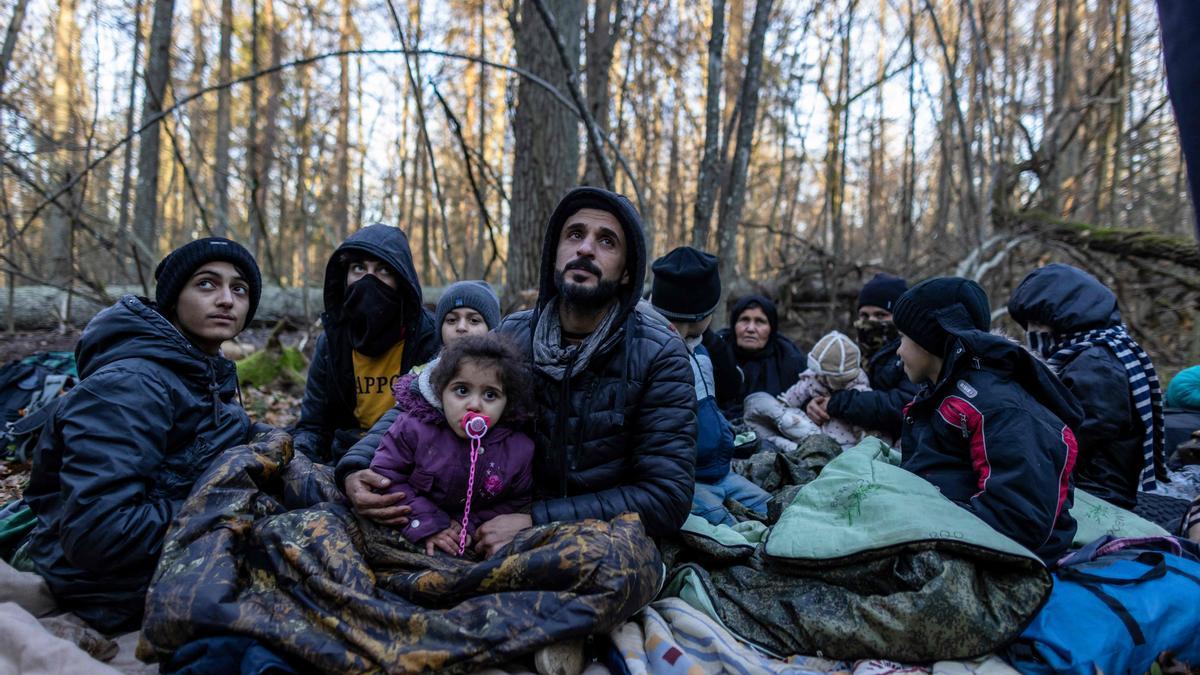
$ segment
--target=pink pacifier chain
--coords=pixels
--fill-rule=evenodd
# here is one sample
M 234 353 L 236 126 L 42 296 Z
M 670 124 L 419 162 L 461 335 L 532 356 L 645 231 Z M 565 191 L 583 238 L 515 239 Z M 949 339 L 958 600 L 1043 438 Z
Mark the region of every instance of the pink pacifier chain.
M 476 466 L 478 457 L 482 450 L 481 438 L 488 432 L 490 420 L 487 416 L 472 412 L 467 412 L 461 420 L 461 424 L 470 441 L 470 471 L 468 481 L 468 487 L 461 527 L 458 556 L 462 556 L 465 551 L 468 532 L 469 517 L 474 489 Z

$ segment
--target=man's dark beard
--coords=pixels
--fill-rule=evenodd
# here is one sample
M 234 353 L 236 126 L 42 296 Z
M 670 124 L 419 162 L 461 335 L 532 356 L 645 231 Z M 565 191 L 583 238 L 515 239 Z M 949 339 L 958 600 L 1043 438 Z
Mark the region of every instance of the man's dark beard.
M 603 278 L 598 267 L 588 259 L 576 259 L 566 264 L 562 270 L 555 270 L 555 285 L 560 296 L 565 304 L 575 307 L 589 310 L 600 309 L 606 306 L 617 296 L 619 285 L 617 281 Z M 565 277 L 566 273 L 576 269 L 586 271 L 597 277 L 599 283 L 594 287 L 587 287 L 567 281 Z

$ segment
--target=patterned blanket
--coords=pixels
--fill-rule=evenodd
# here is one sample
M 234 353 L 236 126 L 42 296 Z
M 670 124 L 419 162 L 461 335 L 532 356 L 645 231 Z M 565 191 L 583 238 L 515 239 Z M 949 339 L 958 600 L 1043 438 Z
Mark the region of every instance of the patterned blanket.
M 278 431 L 259 442 L 229 450 L 204 474 L 172 526 L 148 596 L 140 658 L 163 658 L 191 640 L 216 635 L 243 635 L 255 638 L 278 653 L 326 672 L 408 672 L 422 670 L 464 672 L 506 661 L 563 639 L 611 630 L 648 603 L 663 583 L 663 566 L 658 552 L 635 515 L 528 529 L 496 557 L 479 561 L 424 555 L 393 530 L 360 519 L 342 502 L 329 470 L 292 455 L 290 437 Z

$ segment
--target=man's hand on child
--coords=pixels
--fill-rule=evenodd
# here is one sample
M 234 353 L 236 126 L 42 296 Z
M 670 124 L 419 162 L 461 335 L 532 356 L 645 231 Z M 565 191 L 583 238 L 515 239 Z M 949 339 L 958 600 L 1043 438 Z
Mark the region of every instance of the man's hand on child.
M 400 527 L 407 525 L 411 507 L 397 504 L 407 496 L 402 492 L 380 494 L 376 491 L 386 488 L 391 483 L 388 479 L 369 469 L 363 469 L 347 475 L 345 479 L 345 491 L 356 512 L 365 517 L 382 524 Z
M 445 529 L 428 537 L 424 540 L 425 546 L 425 551 L 427 555 L 433 555 L 436 550 L 440 550 L 452 556 L 457 556 L 461 531 L 461 525 L 457 523 L 451 523 L 451 525 Z M 472 540 L 468 534 L 467 541 L 467 546 L 471 546 Z
M 489 558 L 513 540 L 518 533 L 533 526 L 532 519 L 528 514 L 514 513 L 499 515 L 479 526 L 476 532 L 477 540 L 476 551 Z

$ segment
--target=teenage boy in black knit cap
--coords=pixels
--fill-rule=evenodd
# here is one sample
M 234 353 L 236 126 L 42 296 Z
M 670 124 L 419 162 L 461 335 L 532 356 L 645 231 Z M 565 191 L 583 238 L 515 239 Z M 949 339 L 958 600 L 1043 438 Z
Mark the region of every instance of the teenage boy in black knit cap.
M 926 280 L 909 290 L 897 301 L 893 314 L 901 339 L 899 354 L 908 378 L 923 387 L 905 411 L 902 439 L 903 467 L 936 485 L 942 494 L 1049 562 L 1066 552 L 1077 526 L 1068 511 L 1074 501 L 1071 471 L 1078 451 L 1073 430 L 1083 417 L 1079 403 L 1048 369 L 1017 344 L 989 333 L 990 311 L 987 295 L 977 283 L 966 279 L 951 277 Z
M 723 504 L 728 498 L 765 517 L 770 494 L 750 481 L 730 470 L 734 447 L 734 430 L 718 407 L 713 365 L 708 352 L 701 342 L 720 300 L 721 286 L 717 257 L 691 247 L 679 247 L 654 262 L 651 268 L 654 275 L 651 299 L 652 307 L 668 320 L 687 346 L 695 382 L 697 426 L 695 475 L 696 483 L 691 512 L 714 524 L 735 525 L 736 521 Z
M 249 442 L 253 427 L 239 400 L 235 365 L 220 354 L 220 343 L 235 336 L 252 320 L 261 296 L 261 276 L 253 256 L 239 244 L 223 238 L 207 238 L 188 243 L 167 256 L 156 269 L 156 303 L 129 294 L 92 318 L 75 346 L 80 383 L 42 411 L 50 411 L 33 454 L 32 476 L 23 497 L 37 518 L 26 549 L 36 571 L 45 579 L 59 606 L 78 615 L 98 630 L 111 633 L 135 630 L 140 623 L 147 591 L 169 526 L 196 481 L 225 449 Z

